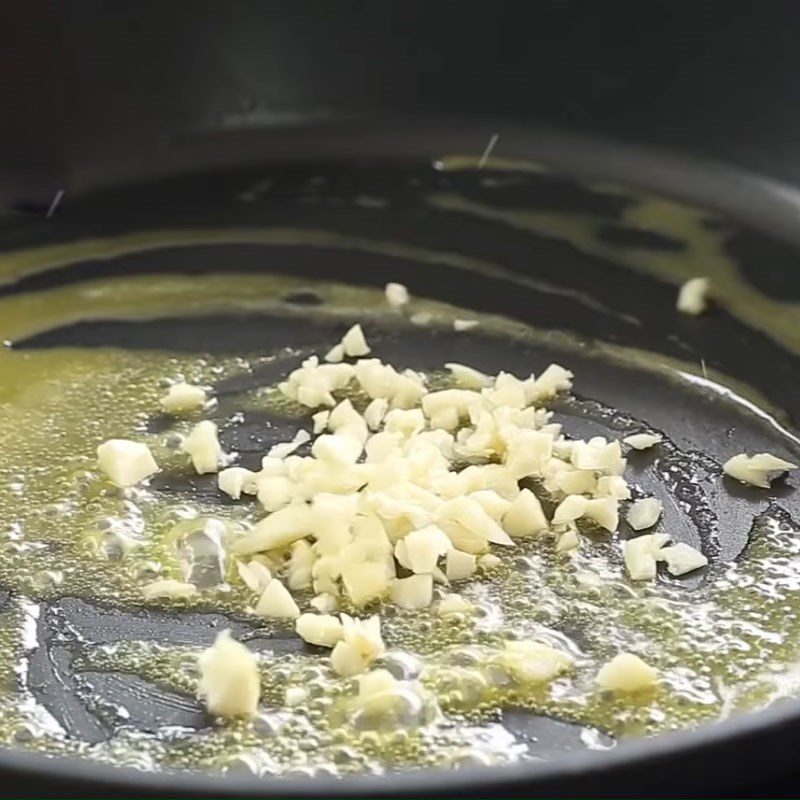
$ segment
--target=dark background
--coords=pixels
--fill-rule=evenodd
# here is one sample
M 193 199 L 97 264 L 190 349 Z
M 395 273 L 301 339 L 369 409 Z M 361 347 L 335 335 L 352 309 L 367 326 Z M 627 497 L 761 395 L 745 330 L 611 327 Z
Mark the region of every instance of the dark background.
M 795 181 L 800 180 L 800 46 L 800 3 L 775 0 L 756 2 L 597 2 L 570 0 L 268 0 L 257 2 L 122 1 L 4 3 L 0 23 L 0 182 L 5 196 L 46 197 L 57 188 L 72 190 L 199 165 L 260 158 L 257 145 L 241 146 L 241 136 L 346 118 L 411 115 L 513 120 L 696 153 Z

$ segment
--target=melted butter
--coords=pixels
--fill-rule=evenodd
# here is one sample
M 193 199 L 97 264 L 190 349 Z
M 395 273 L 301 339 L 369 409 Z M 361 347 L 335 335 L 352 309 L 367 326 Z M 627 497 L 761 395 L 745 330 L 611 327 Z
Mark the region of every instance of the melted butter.
M 145 769 L 213 768 L 285 775 L 379 771 L 385 768 L 508 762 L 525 756 L 526 746 L 497 722 L 501 709 L 514 706 L 606 731 L 616 736 L 651 734 L 691 725 L 771 702 L 796 690 L 791 664 L 798 663 L 800 635 L 800 534 L 793 521 L 776 511 L 761 518 L 747 559 L 712 568 L 706 585 L 690 593 L 677 580 L 633 587 L 624 576 L 616 537 L 586 537 L 575 555 L 556 554 L 549 540 L 528 543 L 505 555 L 501 566 L 458 589 L 478 607 L 478 617 L 440 619 L 433 610 L 411 613 L 388 607 L 381 610 L 388 653 L 383 662 L 400 677 L 419 678 L 429 697 L 425 704 L 404 706 L 397 725 L 384 729 L 360 724 L 350 711 L 357 684 L 332 675 L 325 657 L 309 652 L 282 652 L 266 638 L 287 639 L 288 628 L 247 614 L 255 599 L 235 578 L 229 564 L 224 582 L 182 601 L 144 603 L 141 588 L 156 577 L 186 578 L 178 541 L 218 519 L 229 535 L 252 524 L 258 513 L 253 505 L 224 503 L 201 495 L 192 500 L 147 488 L 115 489 L 96 472 L 94 449 L 105 438 L 120 436 L 147 440 L 165 470 L 189 472 L 174 434 L 187 431 L 193 420 L 178 421 L 166 434 L 147 433 L 167 378 L 210 383 L 245 374 L 272 358 L 269 353 L 223 358 L 110 348 L 2 349 L 0 358 L 0 585 L 14 591 L 0 622 L 0 742 L 54 754 L 70 753 Z M 116 720 L 113 734 L 97 743 L 67 734 L 25 684 L 41 617 L 51 603 L 72 596 L 122 610 L 138 607 L 207 610 L 244 620 L 261 639 L 262 711 L 256 719 L 189 729 L 138 730 L 125 724 L 125 706 L 102 711 Z M 0 300 L 0 337 L 13 340 L 78 320 L 282 309 L 281 296 L 299 285 L 287 277 L 229 276 L 124 278 L 89 282 Z M 83 640 L 66 626 L 62 633 L 79 651 L 74 669 L 128 673 L 187 697 L 195 695 L 197 647 L 133 640 L 99 644 Z M 576 668 L 547 687 L 519 685 L 496 660 L 497 647 L 508 637 L 541 637 L 573 652 Z M 662 679 L 656 691 L 632 699 L 598 692 L 593 681 L 599 666 L 619 650 L 635 650 L 658 669 Z M 318 314 L 385 315 L 377 291 L 320 283 L 313 287 L 327 302 Z M 617 348 L 603 348 L 598 355 L 672 373 L 673 365 Z M 548 336 L 501 320 L 480 317 L 486 330 L 527 337 Z M 428 301 L 414 306 L 430 309 L 439 325 L 464 314 L 457 309 Z M 282 698 L 290 685 L 304 688 L 309 698 L 299 708 L 285 709 Z M 242 408 L 265 398 L 242 396 Z

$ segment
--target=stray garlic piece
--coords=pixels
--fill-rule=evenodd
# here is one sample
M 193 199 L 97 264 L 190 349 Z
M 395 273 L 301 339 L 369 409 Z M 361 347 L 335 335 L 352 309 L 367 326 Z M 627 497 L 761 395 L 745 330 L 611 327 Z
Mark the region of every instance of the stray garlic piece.
M 344 354 L 349 357 L 361 357 L 369 354 L 371 350 L 366 340 L 360 324 L 356 324 L 350 328 L 342 338 L 341 343 L 344 349 Z
M 453 323 L 453 329 L 458 332 L 462 332 L 470 330 L 475 328 L 479 325 L 479 321 L 472 319 L 455 319 Z
M 201 387 L 182 382 L 173 384 L 169 387 L 167 393 L 161 400 L 161 405 L 164 411 L 170 413 L 181 413 L 195 411 L 204 408 L 207 402 L 207 396 L 205 390 Z
M 625 437 L 622 441 L 636 450 L 644 450 L 652 447 L 662 442 L 664 437 L 656 434 L 642 433 L 637 433 Z
M 198 661 L 200 672 L 198 692 L 204 699 L 209 710 L 213 714 L 226 717 L 251 716 L 256 712 L 260 695 L 260 681 L 256 656 L 243 645 L 231 638 L 229 631 L 224 631 L 217 636 L 213 645 L 201 654 Z
M 681 312 L 687 314 L 696 316 L 704 312 L 707 307 L 707 295 L 709 290 L 710 284 L 709 280 L 704 277 L 697 277 L 689 280 L 682 285 L 679 290 L 676 307 Z
M 635 692 L 651 688 L 657 683 L 657 671 L 637 656 L 630 653 L 620 653 L 602 667 L 597 676 L 597 681 L 600 686 L 605 689 L 622 692 Z
M 98 466 L 116 485 L 123 487 L 129 487 L 134 485 L 160 470 L 147 445 L 141 443 L 123 439 L 111 439 L 98 446 L 97 450 Z
M 385 294 L 388 304 L 393 308 L 399 308 L 408 303 L 410 299 L 410 295 L 406 286 L 400 283 L 388 282 L 385 287 Z
M 760 453 L 750 457 L 743 453 L 732 457 L 723 466 L 723 471 L 728 475 L 736 480 L 762 488 L 770 488 L 770 484 L 776 474 L 795 469 L 797 465 L 768 453 Z
M 226 460 L 219 441 L 216 424 L 208 420 L 203 420 L 196 425 L 181 445 L 181 450 L 189 455 L 198 474 L 217 472 L 220 466 Z

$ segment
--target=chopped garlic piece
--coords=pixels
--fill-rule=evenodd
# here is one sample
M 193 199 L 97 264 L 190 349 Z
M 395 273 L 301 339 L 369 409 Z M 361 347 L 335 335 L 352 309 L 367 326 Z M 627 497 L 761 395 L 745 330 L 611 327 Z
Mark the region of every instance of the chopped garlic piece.
M 528 488 L 522 490 L 508 508 L 502 519 L 502 524 L 506 532 L 513 538 L 522 538 L 534 536 L 547 529 L 548 523 L 539 500 Z
M 556 552 L 567 552 L 575 549 L 579 547 L 580 542 L 578 534 L 575 529 L 568 529 L 558 537 L 555 548 Z
M 188 597 L 197 594 L 197 587 L 192 584 L 179 581 L 172 579 L 160 579 L 144 586 L 142 590 L 143 594 L 146 599 L 156 599 L 161 598 L 166 599 Z
M 493 554 L 486 554 L 478 557 L 478 564 L 485 570 L 490 570 L 499 566 L 502 562 L 500 558 Z
M 550 364 L 530 385 L 526 386 L 526 398 L 528 402 L 540 403 L 553 398 L 560 392 L 567 391 L 572 388 L 573 373 L 558 364 Z
M 608 496 L 613 497 L 618 500 L 630 499 L 631 494 L 627 483 L 623 477 L 618 475 L 612 475 L 610 476 L 603 476 L 598 479 L 594 494 L 599 497 Z
M 317 438 L 312 446 L 312 455 L 320 461 L 327 462 L 331 465 L 339 465 L 354 464 L 362 454 L 363 446 L 358 439 L 346 434 L 323 434 Z
M 369 403 L 364 412 L 363 417 L 368 427 L 372 431 L 377 431 L 387 413 L 390 404 L 386 398 L 376 398 Z
M 356 324 L 349 329 L 342 338 L 341 343 L 344 349 L 344 354 L 349 357 L 361 357 L 370 353 L 370 348 L 366 340 L 360 324 Z
M 492 489 L 483 489 L 472 493 L 470 496 L 479 503 L 485 512 L 495 521 L 501 521 L 512 505 L 511 501 L 498 494 L 498 492 Z
M 412 408 L 418 404 L 422 396 L 426 394 L 424 383 L 420 375 L 409 370 L 399 373 L 390 365 L 383 364 L 380 359 L 360 359 L 354 367 L 355 375 L 358 382 L 370 398 L 383 398 L 388 399 L 392 408 Z
M 305 504 L 293 504 L 274 512 L 261 521 L 249 532 L 234 542 L 232 548 L 238 554 L 245 555 L 274 549 L 288 545 L 312 533 L 312 519 L 311 508 Z
M 289 561 L 286 567 L 286 577 L 289 588 L 296 591 L 309 588 L 312 583 L 312 571 L 316 558 L 311 546 L 307 541 L 301 539 L 291 544 L 291 553 Z
M 456 383 L 462 388 L 473 390 L 478 390 L 492 385 L 493 381 L 492 377 L 473 368 L 462 364 L 452 362 L 445 364 L 445 368 L 450 371 Z
M 184 382 L 180 382 L 170 386 L 166 394 L 161 400 L 161 405 L 164 411 L 170 413 L 180 413 L 193 411 L 203 409 L 207 401 L 207 396 L 205 390 L 201 387 L 188 384 Z
M 271 458 L 284 459 L 296 451 L 302 445 L 310 441 L 311 436 L 307 430 L 303 429 L 299 429 L 296 433 L 292 441 L 286 442 L 278 443 L 270 447 L 267 455 Z
M 439 508 L 438 519 L 456 523 L 478 537 L 495 544 L 514 547 L 515 543 L 496 521 L 492 519 L 474 498 L 467 496 L 460 496 L 447 501 Z
M 266 511 L 271 512 L 277 511 L 288 505 L 293 498 L 294 488 L 291 480 L 285 476 L 258 477 L 256 483 L 258 501 Z
M 662 534 L 648 534 L 625 541 L 624 546 L 624 557 L 627 570 L 632 580 L 653 580 L 656 575 L 656 561 L 660 558 L 659 550 L 669 538 Z
M 432 578 L 431 574 L 423 575 L 411 575 L 407 578 L 394 580 L 392 584 L 392 601 L 401 608 L 415 610 L 428 607 L 432 601 Z
M 309 603 L 315 610 L 322 614 L 329 614 L 339 610 L 339 601 L 334 595 L 323 593 L 321 593 L 310 600 Z
M 356 675 L 363 672 L 386 650 L 380 632 L 380 619 L 376 616 L 361 621 L 342 613 L 341 618 L 343 629 L 343 640 L 336 644 L 331 655 L 331 667 L 336 673 L 345 677 Z
M 332 648 L 344 638 L 344 629 L 340 620 L 336 617 L 331 615 L 306 613 L 299 616 L 296 620 L 295 625 L 297 633 L 305 641 L 311 644 Z
M 474 605 L 459 594 L 448 594 L 443 597 L 439 603 L 437 609 L 438 616 L 447 616 L 453 614 L 471 614 L 474 610 Z
M 676 307 L 680 312 L 691 315 L 699 315 L 707 309 L 707 296 L 710 285 L 709 279 L 702 277 L 697 277 L 689 280 L 682 285 L 679 290 Z
M 396 556 L 399 548 L 402 558 L 398 555 L 398 561 L 408 569 L 417 574 L 433 572 L 437 565 L 438 559 L 452 549 L 452 544 L 444 532 L 438 526 L 433 525 L 411 532 L 403 539 L 397 542 L 395 550 Z
M 300 616 L 300 610 L 289 592 L 280 580 L 274 578 L 267 586 L 260 598 L 255 609 L 257 614 L 271 618 L 295 618 Z
M 111 439 L 98 446 L 97 451 L 98 467 L 117 485 L 123 487 L 131 487 L 160 470 L 149 449 L 145 444 L 123 439 Z
M 272 579 L 272 575 L 268 567 L 258 561 L 253 560 L 249 562 L 237 560 L 236 563 L 238 573 L 247 587 L 252 591 L 261 594 L 266 588 Z
M 340 342 L 332 347 L 324 356 L 324 360 L 329 363 L 338 363 L 342 362 L 345 356 L 345 349 L 343 343 Z
M 477 566 L 477 559 L 475 555 L 454 549 L 450 549 L 446 554 L 445 569 L 446 578 L 450 581 L 455 581 L 467 579 L 475 573 Z
M 312 415 L 313 429 L 314 435 L 319 434 L 326 430 L 330 414 L 330 411 L 324 410 Z
M 351 563 L 344 566 L 341 571 L 342 582 L 348 595 L 355 606 L 360 607 L 379 598 L 388 592 L 389 586 L 389 581 L 384 563 L 367 562 Z
M 645 498 L 634 501 L 627 512 L 627 522 L 634 530 L 638 531 L 651 527 L 656 524 L 663 510 L 662 502 L 656 498 Z
M 219 441 L 217 425 L 209 420 L 203 420 L 194 426 L 188 437 L 182 443 L 181 450 L 190 456 L 193 465 L 198 474 L 203 474 L 217 472 L 221 464 L 225 463 L 225 456 Z
M 664 438 L 659 434 L 639 433 L 627 436 L 622 441 L 626 444 L 637 450 L 644 450 L 652 447 L 662 442 Z
M 612 497 L 604 497 L 587 500 L 584 516 L 610 532 L 616 531 L 619 522 L 618 507 L 618 501 Z
M 568 465 L 564 465 L 565 468 L 559 470 L 550 482 L 554 485 L 556 489 L 568 495 L 591 493 L 596 491 L 598 480 L 593 471 L 589 470 L 584 470 L 570 469 Z M 555 462 L 560 465 L 564 462 Z
M 589 500 L 581 495 L 569 495 L 556 507 L 551 521 L 553 525 L 561 525 L 575 520 L 583 516 L 586 512 Z
M 516 680 L 523 683 L 542 683 L 549 682 L 571 666 L 573 662 L 572 657 L 566 653 L 536 641 L 526 640 L 505 641 L 505 651 L 501 653 L 499 660 L 509 671 Z
M 335 406 L 334 392 L 346 388 L 356 373 L 352 365 L 346 364 L 320 364 L 315 356 L 303 362 L 300 368 L 293 371 L 286 380 L 278 385 L 279 390 L 285 395 L 303 405 L 313 408 L 321 406 Z
M 233 499 L 239 500 L 243 492 L 250 494 L 255 493 L 256 489 L 256 474 L 250 470 L 240 467 L 230 467 L 223 470 L 218 473 L 218 488 Z
M 462 332 L 467 331 L 473 329 L 479 325 L 479 321 L 472 319 L 455 319 L 453 322 L 453 329 L 458 332 Z
M 760 453 L 749 457 L 743 453 L 732 457 L 723 466 L 724 472 L 736 480 L 762 488 L 770 488 L 770 484 L 776 474 L 795 469 L 797 465 L 767 453 Z
M 256 712 L 260 695 L 260 680 L 256 656 L 243 645 L 231 638 L 229 631 L 224 631 L 219 634 L 211 647 L 203 651 L 198 660 L 200 675 L 198 689 L 200 696 L 204 698 L 209 711 L 213 714 L 226 717 L 251 716 Z
M 657 554 L 658 559 L 665 561 L 669 573 L 677 577 L 708 565 L 708 559 L 703 553 L 687 544 L 683 543 L 677 543 L 673 545 L 661 548 Z
M 388 304 L 393 308 L 399 308 L 408 303 L 410 299 L 409 293 L 406 286 L 400 283 L 388 282 L 385 287 L 385 294 Z
M 601 668 L 597 676 L 597 681 L 600 686 L 605 689 L 622 692 L 635 692 L 652 688 L 657 682 L 657 671 L 637 656 L 630 653 L 620 653 Z
M 387 670 L 383 669 L 376 669 L 369 673 L 358 677 L 359 689 L 359 698 L 363 698 L 377 695 L 386 692 L 395 690 L 400 682 Z
M 618 441 L 607 442 L 603 437 L 595 437 L 587 442 L 576 440 L 571 449 L 570 458 L 572 465 L 578 469 L 585 470 L 594 470 L 609 475 L 620 475 L 624 470 L 627 461 L 621 456 L 621 447 Z

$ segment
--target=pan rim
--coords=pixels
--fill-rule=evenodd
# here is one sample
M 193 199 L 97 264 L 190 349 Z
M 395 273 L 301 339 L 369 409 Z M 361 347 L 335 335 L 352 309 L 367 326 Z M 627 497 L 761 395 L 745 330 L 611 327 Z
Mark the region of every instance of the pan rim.
M 627 741 L 610 750 L 601 752 L 586 751 L 548 762 L 523 761 L 508 765 L 469 767 L 453 770 L 435 768 L 378 775 L 348 775 L 323 783 L 316 777 L 295 777 L 230 775 L 196 772 L 158 772 L 92 762 L 77 756 L 50 757 L 40 754 L 7 748 L 0 749 L 0 769 L 10 775 L 45 777 L 56 783 L 66 780 L 91 785 L 93 789 L 134 789 L 190 793 L 199 796 L 219 796 L 344 797 L 403 796 L 442 790 L 447 793 L 467 792 L 524 786 L 526 790 L 554 786 L 562 780 L 600 778 L 605 782 L 617 772 L 635 766 L 642 770 L 652 762 L 691 752 L 699 757 L 719 745 L 736 743 L 768 730 L 776 733 L 794 725 L 800 726 L 800 700 L 791 700 L 782 705 L 703 725 L 691 730 L 675 731 L 655 737 Z M 714 777 L 710 769 L 706 777 Z M 700 786 L 709 786 L 707 779 Z
M 328 797 L 396 795 L 441 791 L 452 793 L 524 786 L 528 789 L 602 775 L 603 780 L 634 766 L 644 770 L 650 763 L 692 752 L 699 757 L 723 744 L 732 744 L 769 731 L 776 733 L 791 726 L 800 726 L 800 700 L 790 700 L 782 705 L 682 731 L 677 731 L 652 738 L 626 742 L 608 752 L 580 752 L 548 762 L 521 762 L 509 765 L 455 769 L 429 769 L 384 775 L 353 775 L 323 783 L 318 778 L 234 776 L 187 772 L 152 772 L 92 762 L 76 756 L 55 757 L 0 747 L 0 769 L 8 775 L 52 780 L 53 784 L 67 780 L 96 788 L 191 793 L 199 796 L 254 795 L 305 796 L 324 793 Z M 769 177 L 702 159 L 646 148 L 541 130 L 533 134 L 519 126 L 511 126 L 506 133 L 512 152 L 539 160 L 567 175 L 614 180 L 627 186 L 637 186 L 728 213 L 734 218 L 773 235 L 800 245 L 800 191 L 791 185 Z M 496 132 L 502 125 L 486 125 L 484 130 Z M 437 130 L 437 141 L 444 131 Z

